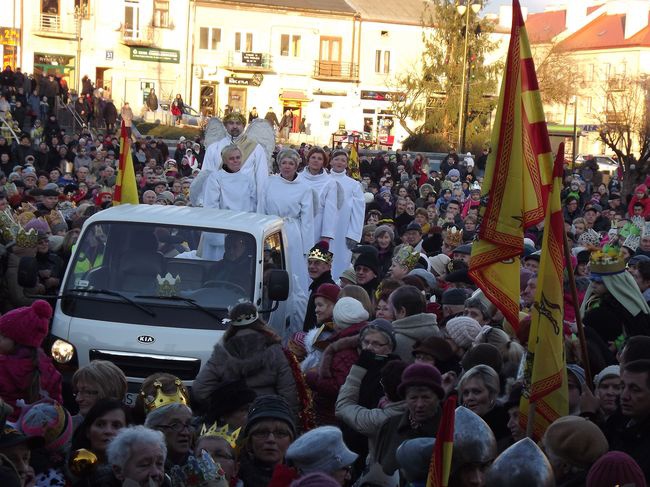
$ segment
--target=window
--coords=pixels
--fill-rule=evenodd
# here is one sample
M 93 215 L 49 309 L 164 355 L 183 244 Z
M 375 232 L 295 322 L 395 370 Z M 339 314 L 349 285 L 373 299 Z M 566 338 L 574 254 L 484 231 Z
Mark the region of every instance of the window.
M 586 77 L 586 81 L 592 81 L 594 80 L 595 68 L 594 64 L 589 64 L 587 67 Z
M 375 65 L 375 73 L 379 73 L 388 74 L 390 71 L 390 51 L 376 50 Z
M 593 100 L 592 102 L 592 97 L 586 97 L 585 100 L 586 109 L 586 113 L 592 113 L 592 106 Z
M 125 3 L 125 11 L 123 29 L 124 36 L 127 38 L 132 38 L 136 39 L 140 37 L 139 24 L 139 1 L 135 0 L 127 0 Z
M 154 0 L 153 26 L 157 27 L 169 27 L 169 0 Z
M 280 55 L 285 56 L 300 57 L 301 36 L 297 35 L 281 34 L 280 51 Z
M 253 51 L 253 33 L 247 33 L 235 32 L 235 51 L 240 52 L 240 51 L 249 52 Z
M 221 29 L 215 28 L 201 27 L 200 29 L 199 48 L 207 50 L 218 50 L 220 46 L 221 40 Z
M 608 63 L 604 63 L 602 69 L 603 75 L 605 80 L 607 80 L 610 78 L 611 70 L 611 65 Z
M 75 0 L 75 12 L 79 12 L 82 16 L 84 19 L 88 19 L 90 16 L 90 0 Z

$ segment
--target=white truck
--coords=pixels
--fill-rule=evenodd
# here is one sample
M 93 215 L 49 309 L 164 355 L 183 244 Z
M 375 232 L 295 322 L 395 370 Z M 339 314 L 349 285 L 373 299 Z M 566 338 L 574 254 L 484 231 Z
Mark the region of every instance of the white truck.
M 109 360 L 121 368 L 127 376 L 131 392 L 137 390 L 143 379 L 155 372 L 164 371 L 178 376 L 189 387 L 226 327 L 222 320 L 227 317 L 228 308 L 244 300 L 254 302 L 272 327 L 282 335 L 285 321 L 285 307 L 289 289 L 287 245 L 282 219 L 272 216 L 215 209 L 150 205 L 121 205 L 95 214 L 85 223 L 66 272 L 54 315 L 51 332 L 51 355 L 60 368 L 71 372 L 95 359 Z

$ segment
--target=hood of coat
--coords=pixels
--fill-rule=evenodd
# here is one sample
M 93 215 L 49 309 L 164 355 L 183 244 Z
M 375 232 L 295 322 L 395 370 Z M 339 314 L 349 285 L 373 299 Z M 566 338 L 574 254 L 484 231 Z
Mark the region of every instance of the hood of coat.
M 400 334 L 415 339 L 420 339 L 434 334 L 439 337 L 440 331 L 437 325 L 437 320 L 435 314 L 425 313 L 415 314 L 392 322 L 393 328 L 396 334 Z

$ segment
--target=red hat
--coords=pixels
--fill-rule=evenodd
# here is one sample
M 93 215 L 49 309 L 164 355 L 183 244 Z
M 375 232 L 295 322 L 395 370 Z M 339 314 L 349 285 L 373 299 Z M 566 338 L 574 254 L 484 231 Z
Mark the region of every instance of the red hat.
M 586 481 L 587 487 L 599 487 L 621 485 L 639 487 L 646 487 L 646 483 L 643 472 L 635 460 L 626 453 L 618 451 L 610 451 L 602 456 L 593 464 L 588 473 Z
M 11 311 L 0 317 L 0 334 L 15 341 L 18 344 L 36 348 L 41 345 L 48 332 L 49 322 L 52 315 L 52 309 L 49 303 L 43 300 L 36 300 L 31 306 L 18 308 Z
M 337 302 L 339 294 L 341 290 L 339 286 L 331 283 L 324 283 L 319 286 L 314 294 L 314 298 L 319 297 L 325 298 L 335 304 Z
M 438 369 L 430 364 L 422 363 L 415 363 L 410 365 L 403 371 L 400 384 L 398 388 L 398 392 L 403 398 L 408 387 L 417 387 L 415 386 L 427 387 L 433 390 L 440 399 L 444 399 L 445 393 L 442 384 L 442 378 Z

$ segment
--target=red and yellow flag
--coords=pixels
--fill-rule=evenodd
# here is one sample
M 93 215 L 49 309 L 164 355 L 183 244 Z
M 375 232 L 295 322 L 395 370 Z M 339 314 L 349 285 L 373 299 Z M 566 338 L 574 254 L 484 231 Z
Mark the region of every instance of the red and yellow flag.
M 553 171 L 553 182 L 546 214 L 541 256 L 534 304 L 531 310 L 531 325 L 526 359 L 525 378 L 526 387 L 520 403 L 520 425 L 526 429 L 529 418 L 529 404 L 535 402 L 535 411 L 533 417 L 533 440 L 539 441 L 550 424 L 560 417 L 568 414 L 568 392 L 566 372 L 566 361 L 564 352 L 563 321 L 564 237 L 564 221 L 560 199 L 563 173 L 564 144 L 560 144 Z
M 355 141 L 352 145 L 350 151 L 349 162 L 348 166 L 349 166 L 350 177 L 358 181 L 362 180 L 361 179 L 360 168 L 360 164 L 358 152 L 358 141 Z
M 426 487 L 447 487 L 451 469 L 455 420 L 455 412 L 457 399 L 457 395 L 451 395 L 445 402 L 439 427 L 437 434 L 431 461 L 427 478 Z
M 532 56 L 518 0 L 513 0 L 513 15 L 510 41 L 506 64 L 492 137 L 493 150 L 489 155 L 484 179 L 480 215 L 479 240 L 473 244 L 469 274 L 491 302 L 499 308 L 515 330 L 519 322 L 520 272 L 520 256 L 523 250 L 524 231 L 543 220 L 551 180 L 552 154 Z
M 131 150 L 131 140 L 127 132 L 124 122 L 122 122 L 120 138 L 120 149 L 119 162 L 113 198 L 113 205 L 126 204 L 126 203 L 135 204 L 139 203 L 137 188 Z

